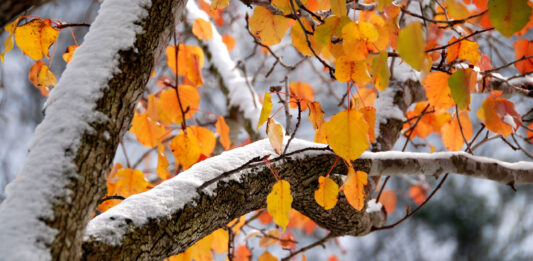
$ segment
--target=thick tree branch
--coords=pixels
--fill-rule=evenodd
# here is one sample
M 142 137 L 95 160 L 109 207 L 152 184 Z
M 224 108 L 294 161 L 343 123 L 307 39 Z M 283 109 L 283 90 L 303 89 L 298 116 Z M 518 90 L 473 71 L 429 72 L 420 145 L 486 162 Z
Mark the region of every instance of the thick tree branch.
M 271 154 L 271 160 L 282 179 L 289 180 L 294 199 L 293 207 L 316 222 L 336 236 L 343 235 L 359 236 L 368 233 L 372 225 L 379 227 L 384 221 L 383 216 L 376 212 L 357 211 L 348 204 L 342 193 L 339 202 L 333 209 L 326 211 L 315 202 L 313 195 L 318 185 L 318 177 L 325 175 L 337 157 L 324 144 L 317 144 L 295 139 L 292 143 L 290 151 L 301 151 L 288 157 L 276 157 L 267 140 L 262 140 L 244 147 L 238 148 L 201 162 L 174 178 L 161 184 L 150 191 L 130 197 L 117 206 L 92 220 L 89 224 L 84 244 L 85 258 L 91 260 L 98 260 L 102 258 L 126 260 L 132 259 L 155 260 L 184 251 L 193 243 L 236 218 L 251 211 L 265 207 L 267 196 L 276 180 L 263 162 L 251 164 L 197 193 L 197 188 L 220 175 L 239 167 L 254 158 Z M 437 175 L 448 172 L 493 180 L 505 184 L 533 183 L 533 162 L 506 163 L 482 157 L 473 156 L 463 152 L 425 153 L 390 152 L 366 153 L 353 163 L 356 169 L 368 172 L 370 176 L 419 174 L 430 175 Z M 334 168 L 332 177 L 340 184 L 341 178 L 347 171 L 344 164 L 337 164 Z M 304 148 L 315 148 L 308 151 Z
M 97 201 L 105 195 L 105 177 L 114 156 L 119 140 L 128 129 L 137 101 L 143 92 L 155 61 L 167 44 L 177 17 L 184 7 L 186 0 L 105 0 L 95 21 L 91 26 L 83 44 L 77 51 L 47 102 L 45 118 L 36 130 L 29 154 L 17 179 L 7 187 L 7 197 L 0 207 L 0 251 L 6 260 L 76 260 L 80 258 L 83 233 L 91 215 L 95 210 Z

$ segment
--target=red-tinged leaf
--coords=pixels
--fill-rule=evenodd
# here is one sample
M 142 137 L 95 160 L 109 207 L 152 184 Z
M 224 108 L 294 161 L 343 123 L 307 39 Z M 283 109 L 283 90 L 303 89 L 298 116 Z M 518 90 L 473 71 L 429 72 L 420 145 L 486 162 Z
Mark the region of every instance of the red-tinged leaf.
M 384 207 L 387 214 L 390 214 L 394 212 L 396 205 L 397 199 L 396 195 L 393 191 L 389 190 L 383 190 L 383 191 L 380 197 L 379 201 L 383 206 Z
M 515 53 L 515 59 L 520 59 L 524 57 L 531 56 L 533 56 L 533 41 L 530 41 L 526 39 L 520 39 L 513 44 Z M 515 63 L 514 65 L 520 73 L 525 74 L 523 73 L 532 72 L 533 70 L 533 58 L 529 59 L 528 59 Z
M 412 186 L 409 190 L 409 196 L 415 203 L 419 205 L 420 204 L 426 200 L 426 196 L 427 192 L 423 187 L 419 185 L 414 185 L 416 186 Z
M 491 131 L 505 136 L 505 137 L 509 136 L 512 132 L 520 127 L 522 123 L 520 114 L 518 114 L 514 108 L 514 103 L 502 97 L 502 91 L 492 91 L 489 97 L 484 100 L 480 108 L 477 112 L 477 116 L 484 122 L 487 128 Z
M 219 136 L 219 141 L 222 146 L 223 146 L 225 150 L 229 150 L 229 149 L 231 145 L 231 140 L 229 136 L 230 132 L 229 126 L 227 125 L 225 120 L 223 116 L 218 116 L 217 121 L 215 125 L 217 132 Z
M 314 100 L 314 91 L 312 87 L 308 84 L 303 82 L 292 82 L 289 86 L 290 93 L 292 97 L 290 98 L 290 102 L 289 104 L 291 108 L 297 108 L 296 99 L 300 100 L 300 106 L 302 111 L 303 111 L 307 110 L 308 104 Z
M 235 261 L 249 261 L 251 256 L 251 252 L 250 251 L 246 246 L 247 245 L 242 245 L 238 247 L 236 252 L 235 255 Z

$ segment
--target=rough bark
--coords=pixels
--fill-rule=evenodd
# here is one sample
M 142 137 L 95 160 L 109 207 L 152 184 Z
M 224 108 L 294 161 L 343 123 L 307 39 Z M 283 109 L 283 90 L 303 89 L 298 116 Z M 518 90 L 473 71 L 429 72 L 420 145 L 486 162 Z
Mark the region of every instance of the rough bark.
M 52 231 L 57 231 L 54 241 L 50 243 L 45 243 L 49 249 L 51 258 L 55 260 L 78 260 L 81 256 L 82 238 L 90 216 L 94 212 L 98 200 L 104 196 L 106 191 L 105 182 L 105 177 L 114 157 L 120 139 L 129 128 L 134 109 L 145 88 L 156 59 L 160 56 L 173 32 L 176 19 L 183 9 L 187 0 L 153 0 L 151 6 L 146 8 L 147 15 L 144 19 L 136 21 L 131 26 L 139 26 L 143 29 L 141 34 L 137 34 L 133 48 L 114 54 L 120 58 L 116 68 L 112 68 L 115 73 L 111 79 L 102 86 L 102 96 L 96 100 L 94 107 L 106 120 L 87 119 L 89 127 L 82 135 L 74 139 L 73 144 L 81 144 L 77 150 L 66 149 L 63 154 L 67 157 L 74 158 L 73 168 L 69 168 L 62 174 L 67 185 L 59 189 L 53 184 L 43 184 L 50 187 L 50 191 L 40 197 L 48 197 L 55 192 L 53 206 L 47 216 L 35 217 Z M 26 161 L 31 162 L 33 157 L 37 158 L 41 156 L 30 153 Z M 36 233 L 35 244 L 42 244 L 42 239 Z M 25 195 L 13 193 L 13 197 L 20 197 Z M 77 87 L 84 88 L 82 80 Z M 16 214 L 9 214 L 11 218 L 16 218 Z M 42 122 L 47 121 L 47 114 Z M 23 214 L 24 210 L 17 213 Z M 115 35 L 120 39 L 121 35 Z M 3 2 L 2 7 L 7 4 Z

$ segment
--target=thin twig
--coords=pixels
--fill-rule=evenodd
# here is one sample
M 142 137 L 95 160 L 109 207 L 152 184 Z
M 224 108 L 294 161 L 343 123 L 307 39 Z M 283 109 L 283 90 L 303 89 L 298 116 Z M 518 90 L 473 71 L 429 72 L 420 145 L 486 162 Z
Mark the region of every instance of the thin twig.
M 302 248 L 297 251 L 293 252 L 289 255 L 281 260 L 283 261 L 287 261 L 291 259 L 293 257 L 301 253 L 320 245 L 324 245 L 325 242 L 330 239 L 334 237 L 334 235 L 330 233 L 323 238 L 313 243 Z
M 301 120 L 301 113 L 302 113 L 300 100 L 298 99 L 296 99 L 296 101 L 298 109 L 298 113 L 297 120 L 295 128 L 290 137 L 288 141 L 282 154 L 283 155 L 286 153 L 292 140 L 293 140 L 299 127 Z

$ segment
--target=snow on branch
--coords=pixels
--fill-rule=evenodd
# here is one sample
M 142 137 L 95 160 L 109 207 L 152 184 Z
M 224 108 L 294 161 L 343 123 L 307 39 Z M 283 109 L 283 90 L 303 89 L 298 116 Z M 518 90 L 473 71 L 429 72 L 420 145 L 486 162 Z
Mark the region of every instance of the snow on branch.
M 206 41 L 208 49 L 212 56 L 211 61 L 219 73 L 229 92 L 228 98 L 229 96 L 230 105 L 238 107 L 243 113 L 244 117 L 250 121 L 252 126 L 256 126 L 258 121 L 261 109 L 259 100 L 254 90 L 248 87 L 245 79 L 238 69 L 236 64 L 232 59 L 228 50 L 222 39 L 222 37 L 215 26 L 212 23 L 213 36 L 211 40 Z M 208 21 L 210 20 L 207 14 L 197 6 L 196 2 L 189 0 L 186 6 L 187 20 L 191 22 L 199 18 Z
M 343 196 L 332 210 L 326 211 L 315 203 L 312 196 L 317 184 L 317 178 L 327 172 L 337 157 L 325 145 L 294 139 L 286 156 L 277 156 L 267 140 L 260 140 L 249 145 L 226 152 L 198 163 L 190 169 L 144 193 L 132 196 L 113 208 L 95 218 L 89 223 L 85 237 L 85 253 L 102 252 L 109 256 L 138 255 L 145 259 L 162 258 L 185 250 L 196 241 L 241 215 L 265 206 L 265 199 L 276 179 L 260 159 L 270 155 L 270 159 L 281 177 L 290 182 L 294 198 L 293 207 L 336 235 L 362 235 L 368 233 L 371 227 L 384 221 L 382 217 L 371 211 L 358 212 L 350 207 Z M 505 184 L 533 183 L 533 162 L 508 163 L 482 157 L 474 156 L 462 152 L 426 153 L 389 152 L 366 152 L 354 162 L 354 167 L 375 176 L 384 175 L 404 175 L 413 174 L 436 175 L 444 173 L 454 173 L 493 180 Z M 339 175 L 347 172 L 343 164 L 337 164 L 333 172 L 341 183 Z M 150 253 L 140 251 L 145 248 L 158 250 Z

